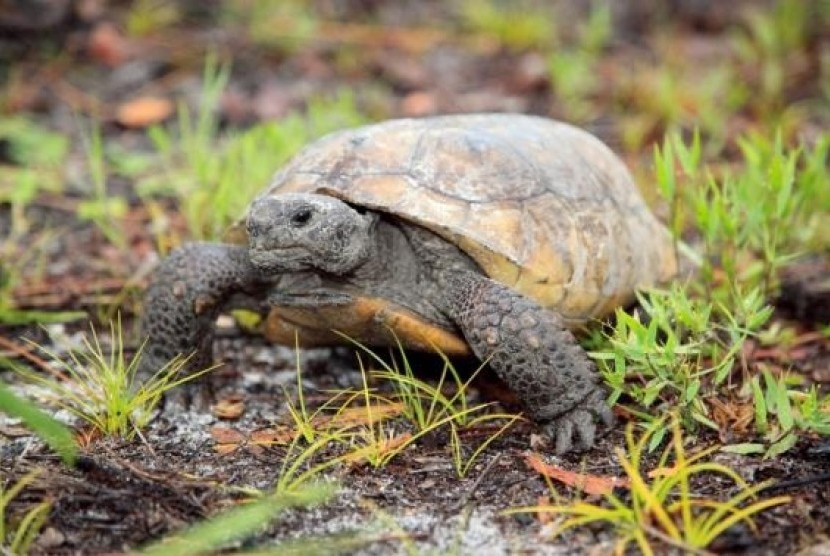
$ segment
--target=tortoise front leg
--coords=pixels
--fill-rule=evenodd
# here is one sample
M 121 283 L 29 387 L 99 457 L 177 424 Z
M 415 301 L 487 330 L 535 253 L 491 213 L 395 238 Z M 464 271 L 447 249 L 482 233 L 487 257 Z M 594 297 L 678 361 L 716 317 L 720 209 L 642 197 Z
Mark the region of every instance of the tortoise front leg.
M 147 377 L 155 373 L 177 355 L 192 356 L 188 363 L 188 369 L 194 371 L 208 367 L 212 362 L 212 345 L 214 334 L 214 324 L 218 313 L 228 301 L 246 293 L 254 294 L 258 288 L 262 288 L 263 278 L 249 260 L 247 248 L 241 246 L 210 243 L 189 243 L 175 250 L 160 265 L 154 273 L 144 298 L 144 310 L 140 322 L 141 333 L 148 340 L 138 368 L 139 377 Z
M 475 354 L 490 365 L 523 402 L 531 417 L 543 426 L 546 433 L 555 440 L 556 452 L 561 454 L 572 449 L 574 434 L 578 437 L 578 449 L 588 449 L 593 445 L 595 433 L 595 416 L 610 425 L 614 418 L 605 400 L 606 394 L 595 367 L 558 315 L 499 283 L 473 272 L 454 271 L 446 273 L 439 282 L 444 286 L 441 304 L 448 315 L 458 326 Z

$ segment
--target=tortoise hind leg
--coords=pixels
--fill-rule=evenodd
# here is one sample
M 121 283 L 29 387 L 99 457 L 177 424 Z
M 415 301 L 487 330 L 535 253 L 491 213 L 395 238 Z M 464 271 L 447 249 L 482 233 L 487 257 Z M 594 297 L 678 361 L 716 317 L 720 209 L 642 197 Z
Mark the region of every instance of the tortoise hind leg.
M 523 402 L 532 418 L 543 426 L 546 433 L 555 440 L 557 453 L 564 453 L 572 449 L 574 437 L 578 439 L 577 448 L 588 449 L 593 445 L 595 433 L 595 417 L 599 417 L 608 425 L 613 421 L 611 410 L 605 402 L 606 394 L 595 367 L 558 315 L 499 283 L 476 273 L 454 271 L 442 276 L 443 294 L 442 305 L 447 314 L 458 325 L 475 354 L 490 365 Z

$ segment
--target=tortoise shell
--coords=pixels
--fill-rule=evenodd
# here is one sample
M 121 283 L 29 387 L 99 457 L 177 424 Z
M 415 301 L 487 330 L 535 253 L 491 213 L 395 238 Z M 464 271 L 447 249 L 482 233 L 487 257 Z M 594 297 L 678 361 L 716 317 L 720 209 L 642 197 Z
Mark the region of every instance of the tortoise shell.
M 557 312 L 574 328 L 631 300 L 635 289 L 668 280 L 677 273 L 677 263 L 670 235 L 650 211 L 624 165 L 601 141 L 577 127 L 539 117 L 511 114 L 474 114 L 395 120 L 330 134 L 303 149 L 278 173 L 260 196 L 297 192 L 324 194 L 422 226 L 461 248 L 491 277 Z M 455 331 L 442 329 L 388 300 L 360 298 L 348 312 L 341 307 L 306 310 L 275 308 L 267 320 L 266 335 L 276 341 L 293 343 L 296 328 L 306 344 L 343 343 L 331 328 L 371 343 L 389 343 L 388 326 L 408 345 L 422 348 L 437 347 L 448 353 L 466 352 L 466 345 Z M 232 241 L 245 242 L 244 222 L 237 224 L 229 235 Z

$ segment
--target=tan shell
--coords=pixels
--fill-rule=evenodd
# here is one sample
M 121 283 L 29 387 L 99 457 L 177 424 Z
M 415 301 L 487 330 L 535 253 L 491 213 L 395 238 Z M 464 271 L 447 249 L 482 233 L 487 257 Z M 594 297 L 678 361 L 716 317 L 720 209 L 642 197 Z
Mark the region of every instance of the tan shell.
M 636 288 L 666 281 L 677 273 L 677 264 L 669 234 L 649 210 L 625 166 L 602 142 L 581 129 L 543 118 L 511 114 L 484 114 L 396 120 L 331 134 L 305 148 L 277 174 L 262 196 L 291 192 L 312 192 L 332 195 L 353 204 L 388 213 L 426 227 L 457 245 L 478 263 L 488 275 L 560 313 L 575 327 L 630 300 Z

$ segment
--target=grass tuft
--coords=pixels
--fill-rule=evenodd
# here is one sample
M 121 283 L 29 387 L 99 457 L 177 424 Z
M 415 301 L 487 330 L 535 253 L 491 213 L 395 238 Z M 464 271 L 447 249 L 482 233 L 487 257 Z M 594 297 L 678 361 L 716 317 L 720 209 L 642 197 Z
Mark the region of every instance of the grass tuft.
M 642 554 L 651 555 L 670 548 L 692 553 L 705 549 L 730 527 L 743 523 L 752 529 L 756 529 L 751 517 L 765 510 L 789 502 L 791 498 L 783 496 L 758 500 L 757 495 L 768 483 L 749 486 L 736 471 L 724 465 L 706 460 L 718 447 L 703 450 L 691 455 L 686 452 L 680 426 L 675 420 L 669 427 L 672 432 L 671 439 L 662 453 L 656 468 L 647 473 L 642 467 L 649 446 L 653 444 L 653 434 L 662 427 L 652 426 L 638 438 L 634 437 L 633 426 L 629 425 L 626 430 L 627 451 L 616 447 L 615 453 L 631 485 L 626 496 L 612 492 L 604 496 L 605 505 L 581 501 L 565 505 L 550 505 L 511 509 L 508 513 L 534 512 L 548 513 L 564 517 L 552 534 L 557 536 L 572 528 L 601 522 L 612 527 L 617 535 L 616 554 L 624 554 L 632 542 Z M 700 498 L 692 493 L 692 483 L 702 475 L 715 475 L 734 483 L 737 491 L 723 501 Z
M 52 505 L 50 501 L 45 500 L 30 507 L 19 516 L 10 516 L 8 509 L 12 500 L 37 478 L 39 471 L 35 470 L 20 479 L 10 487 L 0 482 L 0 551 L 4 554 L 27 554 L 32 546 L 50 513 Z
M 114 436 L 130 439 L 147 425 L 164 393 L 213 369 L 206 369 L 195 373 L 183 374 L 188 358 L 184 357 L 175 358 L 147 379 L 135 376 L 141 357 L 141 349 L 128 363 L 125 354 L 120 320 L 110 323 L 110 336 L 113 343 L 108 350 L 103 347 L 94 328 L 90 326 L 91 336 L 83 337 L 83 349 L 77 349 L 64 345 L 69 358 L 61 358 L 55 351 L 33 344 L 48 355 L 57 369 L 45 368 L 49 376 L 18 365 L 13 365 L 13 369 L 24 378 L 42 386 L 55 397 L 55 403 L 105 436 Z

